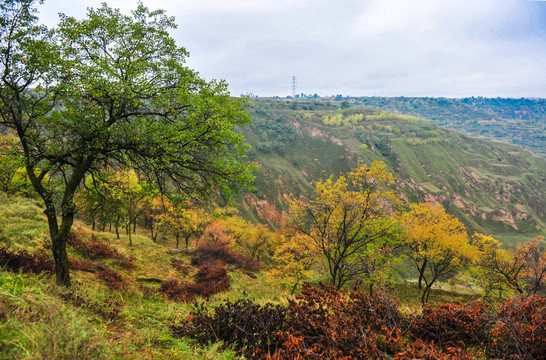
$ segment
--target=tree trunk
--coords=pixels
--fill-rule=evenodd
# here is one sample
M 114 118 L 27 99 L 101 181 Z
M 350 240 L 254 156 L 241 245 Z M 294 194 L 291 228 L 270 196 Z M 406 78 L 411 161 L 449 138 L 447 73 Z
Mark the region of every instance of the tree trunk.
M 52 240 L 52 250 L 55 264 L 56 282 L 59 285 L 68 287 L 71 285 L 70 278 L 69 267 L 69 263 L 66 248 L 66 244 L 68 240 L 69 233 L 59 232 Z
M 118 240 L 119 238 L 120 240 L 119 227 L 119 215 L 118 213 L 115 223 L 115 232 Z
M 132 246 L 132 242 L 131 229 L 131 221 L 129 221 L 126 225 L 127 234 L 129 239 L 129 246 Z
M 179 246 L 179 235 L 175 235 L 176 241 L 176 247 L 178 250 Z
M 424 276 L 425 269 L 428 261 L 424 260 L 422 266 L 418 269 L 419 273 L 418 287 L 420 291 L 423 287 L 422 284 Z

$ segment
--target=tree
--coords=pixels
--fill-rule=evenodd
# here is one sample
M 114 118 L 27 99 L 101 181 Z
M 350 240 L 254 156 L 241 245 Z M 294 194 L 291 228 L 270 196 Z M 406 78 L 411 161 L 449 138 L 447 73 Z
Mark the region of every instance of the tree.
M 397 229 L 396 223 L 390 215 L 398 205 L 398 200 L 393 191 L 388 188 L 394 181 L 394 176 L 386 171 L 386 165 L 381 162 L 375 162 L 369 167 L 361 165 L 351 171 L 345 176 L 341 176 L 335 181 L 331 178 L 317 182 L 313 193 L 310 199 L 299 200 L 294 202 L 291 207 L 292 215 L 291 222 L 295 229 L 308 237 L 308 241 L 312 243 L 324 257 L 331 282 L 339 290 L 348 280 L 356 280 L 359 276 L 366 275 L 368 267 L 365 254 L 372 245 L 395 236 Z
M 164 192 L 175 189 L 186 195 L 212 196 L 211 188 L 218 188 L 229 195 L 233 183 L 248 185 L 251 180 L 251 169 L 242 159 L 247 146 L 237 128 L 246 125 L 249 119 L 241 101 L 231 98 L 224 82 L 207 82 L 185 66 L 186 50 L 178 46 L 168 33 L 168 29 L 176 27 L 174 19 L 160 10 L 150 11 L 140 3 L 130 16 L 103 4 L 101 8 L 88 10 L 87 17 L 81 21 L 63 14 L 55 32 L 38 25 L 34 0 L 10 0 L 4 2 L 1 11 L 0 70 L 2 74 L 0 85 L 0 123 L 15 131 L 20 141 L 27 173 L 34 187 L 43 200 L 48 221 L 58 285 L 70 285 L 66 244 L 75 214 L 74 196 L 86 175 L 99 173 L 108 168 L 132 168 Z M 61 183 L 54 186 L 45 180 L 46 176 Z
M 312 274 L 312 268 L 316 263 L 319 255 L 316 251 L 316 247 L 310 246 L 305 235 L 297 234 L 289 234 L 282 237 L 281 242 L 274 252 L 273 260 L 274 266 L 266 272 L 269 282 L 275 284 L 279 284 L 283 287 L 290 288 L 292 296 L 298 287 L 302 286 L 305 281 L 311 278 Z
M 120 205 L 121 215 L 124 221 L 127 235 L 129 240 L 129 246 L 132 246 L 132 239 L 131 232 L 136 230 L 137 217 L 142 213 L 145 205 L 150 197 L 153 197 L 153 189 L 142 181 L 132 169 L 115 172 L 112 181 L 109 185 L 115 202 Z
M 470 244 L 466 229 L 462 223 L 452 215 L 447 214 L 442 206 L 438 204 L 421 203 L 409 205 L 411 210 L 401 215 L 401 222 L 405 229 L 403 239 L 406 245 L 411 250 L 410 256 L 419 274 L 419 289 L 422 290 L 421 297 L 421 303 L 428 302 L 431 289 L 434 283 L 439 279 L 451 276 L 465 264 L 474 258 L 475 252 Z
M 501 291 L 507 288 L 517 292 L 519 295 L 543 295 L 546 291 L 546 254 L 539 244 L 540 236 L 533 242 L 527 242 L 522 244 L 518 244 L 515 249 L 506 250 L 501 248 L 502 244 L 490 236 L 481 234 L 473 234 L 473 243 L 479 251 L 479 256 L 478 265 L 481 270 L 484 280 L 486 295 L 495 290 Z

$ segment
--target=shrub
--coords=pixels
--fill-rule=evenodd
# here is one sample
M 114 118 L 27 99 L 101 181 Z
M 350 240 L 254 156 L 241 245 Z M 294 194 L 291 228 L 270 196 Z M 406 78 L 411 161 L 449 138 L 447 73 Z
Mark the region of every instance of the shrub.
M 23 250 L 15 252 L 5 247 L 0 247 L 0 267 L 4 267 L 8 270 L 14 272 L 32 273 L 37 274 L 44 272 L 52 274 L 54 273 L 54 265 L 52 260 L 48 258 L 44 251 L 38 252 L 34 254 L 31 254 Z
M 225 264 L 229 264 L 249 271 L 255 271 L 259 270 L 259 262 L 250 259 L 241 254 L 230 249 L 227 245 L 220 243 L 215 243 L 205 242 L 200 244 L 198 248 L 193 251 L 193 256 L 191 261 L 191 265 L 196 266 L 200 266 L 204 264 L 211 263 L 217 260 L 222 260 Z
M 484 346 L 488 340 L 488 332 L 491 326 L 491 306 L 479 300 L 470 303 L 458 305 L 450 303 L 440 305 L 436 308 L 432 308 L 429 304 L 425 304 L 421 315 L 413 318 L 410 334 L 414 339 L 421 339 L 427 341 L 432 341 L 445 349 L 452 347 L 462 347 L 472 345 Z
M 444 352 L 432 343 L 427 343 L 418 338 L 417 340 L 408 346 L 407 349 L 398 353 L 394 356 L 393 360 L 413 360 L 417 359 L 426 360 L 472 360 L 476 358 L 469 354 L 465 350 L 455 347 L 448 347 L 446 351 Z
M 125 288 L 125 282 L 122 276 L 116 271 L 111 269 L 105 268 L 100 268 L 96 274 L 97 278 L 102 280 L 106 283 L 107 287 L 113 290 L 119 290 Z
M 212 342 L 223 341 L 226 347 L 231 347 L 240 354 L 244 354 L 249 358 L 255 358 L 277 350 L 278 341 L 273 334 L 279 331 L 285 330 L 286 309 L 279 305 L 267 304 L 263 306 L 258 305 L 248 300 L 238 300 L 234 302 L 227 300 L 214 309 L 214 313 L 210 315 L 205 306 L 196 304 L 187 321 L 180 326 L 172 326 L 174 336 L 179 337 L 185 336 L 195 339 L 201 344 L 208 344 Z
M 85 257 L 92 260 L 103 259 L 114 259 L 118 265 L 126 269 L 134 268 L 135 258 L 132 256 L 127 257 L 116 250 L 106 243 L 97 240 L 94 235 L 91 236 L 91 240 L 86 242 L 80 236 L 75 233 L 70 233 L 68 244 Z
M 222 291 L 228 290 L 230 286 L 230 280 L 225 267 L 222 261 L 218 260 L 210 264 L 203 264 L 195 276 L 195 282 L 190 284 L 183 283 L 175 279 L 170 279 L 163 282 L 160 287 L 160 292 L 166 295 L 168 299 L 175 301 L 186 302 L 193 301 L 196 295 L 208 297 Z
M 527 298 L 515 298 L 509 299 L 499 306 L 497 321 L 491 331 L 491 345 L 488 352 L 488 355 L 495 358 L 500 357 L 510 359 L 537 359 L 544 358 L 546 351 L 546 298 L 536 296 L 532 296 Z
M 174 268 L 184 275 L 188 275 L 190 271 L 191 267 L 191 266 L 185 264 L 180 260 L 175 259 L 171 259 L 171 261 L 173 268 Z
M 230 287 L 230 279 L 228 275 L 227 270 L 224 264 L 221 260 L 217 260 L 209 264 L 204 264 L 200 266 L 199 270 L 195 276 L 195 284 L 191 286 L 191 288 L 193 293 L 207 297 L 222 291 L 228 290 Z
M 305 285 L 302 294 L 296 301 L 291 301 L 287 314 L 288 329 L 277 334 L 281 345 L 275 356 L 280 359 L 309 358 L 313 359 L 370 358 L 380 357 L 393 331 L 402 318 L 395 303 L 380 295 L 370 296 L 358 290 L 350 294 L 339 291 L 332 286 L 321 285 L 320 289 Z
M 77 259 L 69 258 L 69 266 L 71 270 L 77 270 L 91 272 L 95 272 L 98 270 L 99 266 L 93 263 Z
M 167 296 L 168 299 L 172 301 L 185 302 L 195 301 L 195 295 L 187 284 L 184 284 L 179 281 L 175 279 L 169 279 L 162 282 L 159 291 Z

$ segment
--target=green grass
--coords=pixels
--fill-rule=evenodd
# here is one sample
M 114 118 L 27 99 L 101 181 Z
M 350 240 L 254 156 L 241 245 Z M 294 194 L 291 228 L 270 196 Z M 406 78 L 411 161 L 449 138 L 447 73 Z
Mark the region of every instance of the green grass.
M 0 191 L 0 246 L 6 246 L 15 249 L 21 249 L 34 250 L 45 247 L 49 243 L 48 230 L 46 219 L 42 209 L 36 200 L 15 196 L 10 196 Z

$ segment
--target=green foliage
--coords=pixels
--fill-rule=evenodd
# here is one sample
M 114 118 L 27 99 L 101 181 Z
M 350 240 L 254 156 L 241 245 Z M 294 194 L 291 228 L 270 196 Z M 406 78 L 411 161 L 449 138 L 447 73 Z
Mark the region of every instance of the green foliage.
M 43 247 L 49 242 L 46 219 L 43 213 L 43 208 L 32 199 L 26 199 L 19 196 L 5 194 L 0 191 L 0 244 L 16 249 L 36 250 Z
M 23 159 L 19 152 L 17 137 L 9 131 L 6 135 L 0 133 L 0 190 L 7 193 L 12 192 L 14 187 L 13 182 L 13 178 L 15 177 L 17 170 L 23 166 Z
M 387 98 L 379 97 L 364 97 L 355 99 L 355 102 L 370 107 L 378 107 L 386 111 L 396 111 L 404 114 L 431 119 L 442 126 L 463 132 L 493 138 L 520 145 L 541 156 L 546 156 L 546 147 L 544 146 L 546 137 L 546 101 L 542 99 L 531 99 L 489 98 L 477 97 L 457 99 L 436 98 L 422 97 L 424 98 L 402 97 Z
M 2 10 L 1 34 L 2 80 L 0 84 L 0 125 L 16 130 L 26 160 L 25 167 L 31 183 L 44 202 L 48 219 L 58 283 L 70 285 L 66 243 L 75 215 L 74 195 L 88 174 L 97 174 L 112 168 L 135 169 L 164 192 L 175 189 L 187 196 L 211 197 L 218 188 L 226 195 L 230 195 L 236 183 L 248 187 L 252 179 L 252 167 L 243 160 L 247 145 L 238 129 L 249 122 L 242 101 L 231 97 L 224 82 L 207 82 L 185 66 L 186 50 L 178 46 L 168 32 L 177 24 L 161 10 L 150 11 L 140 3 L 130 17 L 104 4 L 98 9 L 88 9 L 87 17 L 81 21 L 62 13 L 58 27 L 53 32 L 37 25 L 36 11 L 32 1 L 10 1 Z
M 90 326 L 88 320 L 61 300 L 39 288 L 33 287 L 37 279 L 26 280 L 20 276 L 6 276 L 7 273 L 0 272 L 0 316 L 2 320 L 0 324 L 0 359 L 48 359 L 108 359 L 111 355 L 104 337 L 105 333 Z M 13 285 L 16 278 L 20 279 L 17 285 Z

